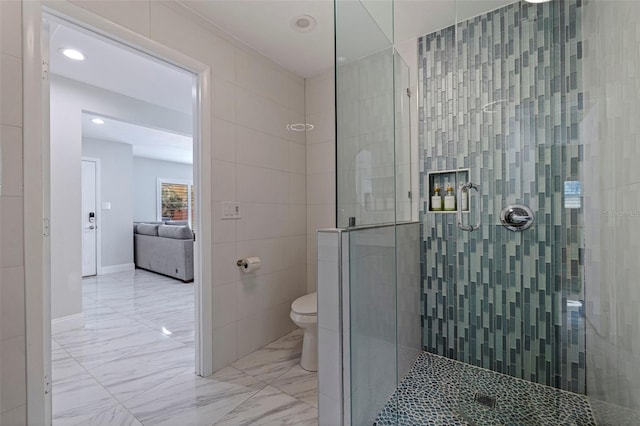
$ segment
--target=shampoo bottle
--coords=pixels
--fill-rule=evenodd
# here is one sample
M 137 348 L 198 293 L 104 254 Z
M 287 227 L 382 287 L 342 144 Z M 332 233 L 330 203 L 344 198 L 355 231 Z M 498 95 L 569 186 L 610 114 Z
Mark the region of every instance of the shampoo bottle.
M 455 211 L 456 209 L 456 200 L 453 188 L 451 184 L 447 184 L 447 190 L 446 194 L 444 198 L 444 210 L 447 211 Z
M 434 211 L 442 211 L 443 207 L 442 202 L 442 198 L 440 194 L 440 189 L 439 184 L 435 184 L 433 194 L 431 198 L 431 210 Z
M 468 201 L 469 203 L 468 192 L 468 188 L 467 190 L 466 188 L 462 190 L 461 199 L 461 205 L 460 207 L 462 211 L 467 211 L 469 210 Z

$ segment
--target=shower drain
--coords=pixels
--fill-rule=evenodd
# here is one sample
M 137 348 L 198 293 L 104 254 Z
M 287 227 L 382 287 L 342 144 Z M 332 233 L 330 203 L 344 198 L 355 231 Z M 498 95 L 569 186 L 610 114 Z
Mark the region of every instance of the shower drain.
M 476 393 L 474 398 L 475 402 L 486 406 L 491 408 L 495 408 L 496 402 L 496 401 L 495 397 L 490 396 L 479 393 Z

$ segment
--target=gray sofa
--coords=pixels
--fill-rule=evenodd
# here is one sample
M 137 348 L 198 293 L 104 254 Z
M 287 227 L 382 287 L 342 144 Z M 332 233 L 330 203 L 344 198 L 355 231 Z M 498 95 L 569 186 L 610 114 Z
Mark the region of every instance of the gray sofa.
M 134 227 L 134 259 L 136 267 L 179 279 L 185 282 L 193 281 L 193 233 L 189 227 L 154 223 L 136 223 Z

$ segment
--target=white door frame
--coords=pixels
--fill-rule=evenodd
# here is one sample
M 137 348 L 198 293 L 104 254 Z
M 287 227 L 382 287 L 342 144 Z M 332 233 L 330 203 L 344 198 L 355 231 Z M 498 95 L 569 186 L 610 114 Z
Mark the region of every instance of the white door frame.
M 95 189 L 96 209 L 95 213 L 96 233 L 96 275 L 102 275 L 101 243 L 102 218 L 101 207 L 102 203 L 101 198 L 101 160 L 97 158 L 81 156 L 81 161 L 95 162 Z
M 211 88 L 210 67 L 156 42 L 79 7 L 66 0 L 47 1 L 41 0 L 22 1 L 23 29 L 23 103 L 25 278 L 27 395 L 27 419 L 29 425 L 51 425 L 51 355 L 50 340 L 51 334 L 49 206 L 50 201 L 49 174 L 49 117 L 48 32 L 43 26 L 43 17 L 45 13 L 71 23 L 189 71 L 196 75 L 197 83 L 194 105 L 194 180 L 196 184 L 196 218 L 198 234 L 194 247 L 194 278 L 196 298 L 195 374 L 206 376 L 213 374 L 212 273 L 211 269 L 212 247 L 211 174 L 210 162 L 211 154 Z

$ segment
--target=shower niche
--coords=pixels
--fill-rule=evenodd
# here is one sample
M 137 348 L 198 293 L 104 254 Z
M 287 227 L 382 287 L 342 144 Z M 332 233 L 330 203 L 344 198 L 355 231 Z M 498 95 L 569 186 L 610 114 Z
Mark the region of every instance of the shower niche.
M 457 169 L 455 170 L 447 170 L 427 173 L 426 192 L 429 194 L 427 198 L 427 212 L 439 214 L 455 214 L 460 210 L 464 213 L 468 213 L 469 209 L 469 193 L 465 190 L 462 194 L 458 194 L 458 189 L 460 185 L 469 182 L 469 169 Z M 455 203 L 452 209 L 446 202 L 447 188 L 450 186 L 453 190 L 453 194 L 455 198 Z M 438 201 L 436 193 L 437 189 L 440 197 L 440 206 L 438 206 Z

